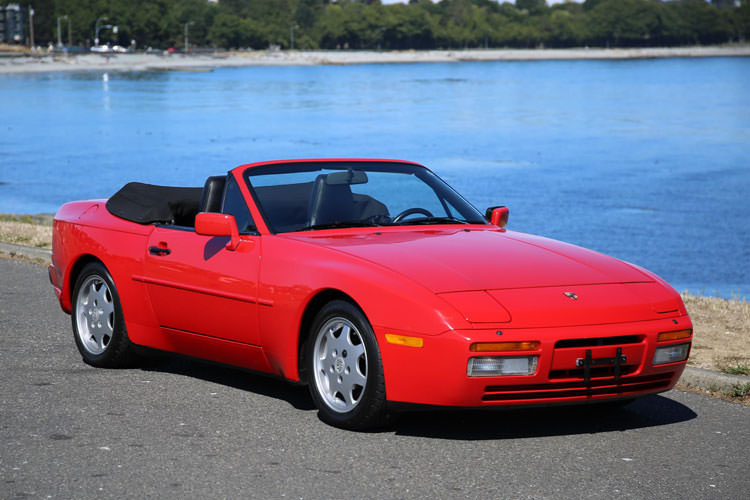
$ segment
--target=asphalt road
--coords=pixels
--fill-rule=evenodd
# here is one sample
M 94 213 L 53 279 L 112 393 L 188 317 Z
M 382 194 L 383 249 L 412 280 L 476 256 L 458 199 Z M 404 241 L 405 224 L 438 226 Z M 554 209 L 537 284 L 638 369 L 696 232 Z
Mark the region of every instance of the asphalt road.
M 82 363 L 73 343 L 69 317 L 59 309 L 43 267 L 0 258 L 0 498 L 201 498 L 630 498 L 747 498 L 750 490 L 750 408 L 696 394 L 673 391 L 639 400 L 623 409 L 608 413 L 581 407 L 498 412 L 429 412 L 406 415 L 388 429 L 372 433 L 353 433 L 332 428 L 320 422 L 305 389 L 252 374 L 173 356 L 154 356 L 142 368 L 119 370 L 94 369 Z

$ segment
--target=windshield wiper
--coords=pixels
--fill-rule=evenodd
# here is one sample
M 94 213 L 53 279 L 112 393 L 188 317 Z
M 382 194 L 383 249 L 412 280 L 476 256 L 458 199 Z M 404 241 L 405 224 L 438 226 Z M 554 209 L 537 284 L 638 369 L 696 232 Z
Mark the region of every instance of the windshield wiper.
M 414 219 L 410 219 L 399 223 L 398 225 L 413 225 L 446 224 L 474 224 L 475 222 L 470 221 L 447 216 L 443 217 L 426 217 Z
M 382 225 L 373 222 L 365 221 L 341 221 L 329 223 L 321 224 L 317 224 L 306 226 L 298 230 L 300 231 L 319 230 L 326 229 L 343 228 L 366 227 L 377 227 Z

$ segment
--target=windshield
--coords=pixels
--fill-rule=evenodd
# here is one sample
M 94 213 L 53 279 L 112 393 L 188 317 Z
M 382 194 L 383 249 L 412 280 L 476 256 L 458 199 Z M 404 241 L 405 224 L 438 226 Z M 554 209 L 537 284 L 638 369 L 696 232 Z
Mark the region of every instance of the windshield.
M 425 167 L 411 164 L 380 162 L 342 162 L 276 164 L 246 169 L 245 177 L 251 191 L 270 229 L 276 233 L 344 227 L 356 227 L 443 224 L 487 224 L 481 214 L 443 181 Z

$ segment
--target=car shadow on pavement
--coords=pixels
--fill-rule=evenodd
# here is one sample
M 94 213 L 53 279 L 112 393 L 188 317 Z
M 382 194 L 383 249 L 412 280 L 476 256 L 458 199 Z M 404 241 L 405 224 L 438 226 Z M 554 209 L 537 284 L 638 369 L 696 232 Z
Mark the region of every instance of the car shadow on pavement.
M 459 440 L 480 440 L 586 434 L 627 430 L 672 424 L 692 420 L 698 416 L 688 407 L 672 399 L 658 394 L 637 399 L 625 406 L 587 405 L 514 409 L 451 409 L 406 411 L 397 415 L 388 426 L 373 431 L 377 433 L 394 433 L 398 435 Z M 307 388 L 259 373 L 198 359 L 173 354 L 146 350 L 138 367 L 142 370 L 182 375 L 285 401 L 297 410 L 308 411 L 316 409 Z
M 141 370 L 175 374 L 182 375 L 269 397 L 288 402 L 294 408 L 300 410 L 313 410 L 315 407 L 306 387 L 292 384 L 281 379 L 263 374 L 221 364 L 174 354 L 148 350 L 141 353 L 141 360 L 138 366 Z
M 652 395 L 639 398 L 624 406 L 585 405 L 498 410 L 466 410 L 429 411 L 405 413 L 392 425 L 392 430 L 399 435 L 461 440 L 476 440 L 539 437 L 584 434 L 618 431 L 666 425 L 692 420 L 698 416 L 690 408 L 672 399 L 659 395 Z

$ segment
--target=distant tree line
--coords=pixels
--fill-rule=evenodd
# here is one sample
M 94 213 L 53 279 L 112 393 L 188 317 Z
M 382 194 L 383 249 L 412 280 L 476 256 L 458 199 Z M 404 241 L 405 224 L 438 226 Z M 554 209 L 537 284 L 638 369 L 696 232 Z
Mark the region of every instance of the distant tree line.
M 118 25 L 118 32 L 105 28 L 100 34 L 100 41 L 127 46 L 134 40 L 139 48 L 182 47 L 185 23 L 189 28 L 190 46 L 263 49 L 273 46 L 288 49 L 294 38 L 294 49 L 443 49 L 509 47 L 515 48 L 596 46 L 627 47 L 709 44 L 744 41 L 750 36 L 750 1 L 746 0 L 737 8 L 730 1 L 725 9 L 700 0 L 662 1 L 654 0 L 587 0 L 582 3 L 565 3 L 548 6 L 544 0 L 517 0 L 515 4 L 486 0 L 412 0 L 407 4 L 382 5 L 379 0 L 221 0 L 214 2 L 201 0 L 16 0 L 27 12 L 29 3 L 33 5 L 36 40 L 40 44 L 57 41 L 57 17 L 69 16 L 61 21 L 62 41 L 67 41 L 69 19 L 73 45 L 92 45 L 96 19 L 106 15 L 106 23 Z

